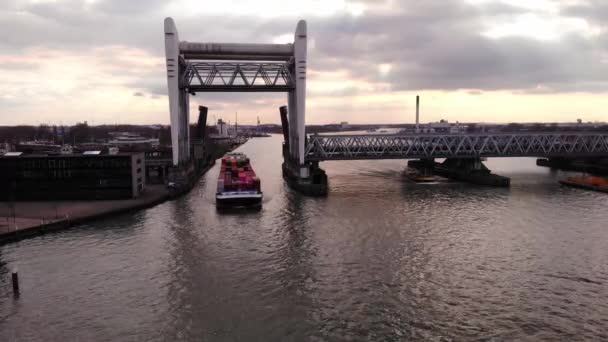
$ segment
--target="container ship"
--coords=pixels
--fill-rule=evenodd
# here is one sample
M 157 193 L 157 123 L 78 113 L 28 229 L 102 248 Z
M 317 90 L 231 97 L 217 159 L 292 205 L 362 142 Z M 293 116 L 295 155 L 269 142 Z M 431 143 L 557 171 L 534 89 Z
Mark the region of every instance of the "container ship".
M 228 153 L 221 159 L 221 167 L 218 179 L 216 197 L 216 204 L 218 208 L 234 208 L 238 207 L 257 208 L 261 208 L 263 195 L 261 191 L 261 183 L 251 166 L 249 158 L 244 153 Z
M 574 176 L 558 181 L 563 185 L 579 188 L 586 189 L 608 193 L 608 179 L 600 177 L 594 176 Z

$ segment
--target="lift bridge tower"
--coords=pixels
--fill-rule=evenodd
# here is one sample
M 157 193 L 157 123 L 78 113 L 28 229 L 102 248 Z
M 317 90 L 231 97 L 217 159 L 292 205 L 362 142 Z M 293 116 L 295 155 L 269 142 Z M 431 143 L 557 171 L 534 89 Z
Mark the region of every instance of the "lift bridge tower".
M 307 55 L 307 29 L 305 20 L 297 23 L 293 44 L 208 43 L 180 41 L 175 23 L 172 18 L 166 18 L 164 24 L 166 61 L 171 127 L 173 165 L 178 166 L 188 163 L 190 158 L 189 129 L 189 95 L 199 92 L 286 92 L 288 106 L 280 108 L 285 138 L 284 164 L 283 169 L 285 177 L 292 184 L 311 181 L 312 174 L 320 174 L 305 161 L 305 110 Z

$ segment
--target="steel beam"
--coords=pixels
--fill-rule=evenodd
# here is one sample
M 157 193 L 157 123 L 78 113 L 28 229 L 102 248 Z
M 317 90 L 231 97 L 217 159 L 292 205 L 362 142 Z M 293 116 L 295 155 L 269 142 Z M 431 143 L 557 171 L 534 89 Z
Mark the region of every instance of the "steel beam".
M 290 65 L 287 63 L 267 63 L 245 62 L 188 62 L 180 80 L 180 88 L 191 91 L 289 91 L 295 87 L 295 81 L 290 70 Z
M 275 58 L 283 60 L 289 60 L 294 54 L 294 46 L 291 44 L 253 44 L 231 43 L 200 43 L 183 41 L 179 43 L 179 48 L 182 54 L 198 59 L 221 59 L 232 58 L 238 61 L 243 55 L 254 56 L 259 56 L 259 60 L 263 60 L 263 58 Z
M 403 159 L 436 158 L 511 157 L 608 157 L 608 133 L 590 133 L 582 132 L 544 133 L 507 133 L 485 134 L 444 134 L 382 135 L 313 135 L 309 137 L 309 142 L 305 151 L 307 161 L 373 159 Z

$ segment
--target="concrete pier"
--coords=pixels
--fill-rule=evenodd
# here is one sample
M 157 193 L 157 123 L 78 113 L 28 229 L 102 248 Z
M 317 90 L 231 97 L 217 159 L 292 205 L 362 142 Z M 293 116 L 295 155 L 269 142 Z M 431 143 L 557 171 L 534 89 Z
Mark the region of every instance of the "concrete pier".
M 301 167 L 297 162 L 290 159 L 287 154 L 286 146 L 283 146 L 284 160 L 282 167 L 283 178 L 291 188 L 305 195 L 312 196 L 326 196 L 328 192 L 328 182 L 326 172 L 319 167 L 318 162 L 307 163 L 304 167 L 308 168 L 308 177 L 300 177 L 300 171 Z
M 291 188 L 306 195 L 313 196 L 323 196 L 327 195 L 328 189 L 328 185 L 327 176 L 324 170 L 320 169 L 318 162 L 305 162 L 305 164 L 300 164 L 299 159 L 292 156 L 292 149 L 290 143 L 290 128 L 288 116 L 288 111 L 286 105 L 279 108 L 284 140 L 282 147 L 282 154 L 283 158 L 282 171 L 283 177 Z
M 428 171 L 430 168 L 434 174 L 451 179 L 475 184 L 502 187 L 508 187 L 510 184 L 510 178 L 494 174 L 487 168 L 479 158 L 448 158 L 442 163 L 426 160 L 412 160 L 408 162 L 408 166 L 421 171 Z

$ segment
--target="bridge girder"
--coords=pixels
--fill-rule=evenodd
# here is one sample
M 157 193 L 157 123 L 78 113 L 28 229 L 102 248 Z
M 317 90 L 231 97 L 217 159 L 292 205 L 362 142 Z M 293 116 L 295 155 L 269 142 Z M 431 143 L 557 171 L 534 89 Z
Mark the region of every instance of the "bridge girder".
M 386 135 L 313 135 L 309 137 L 309 142 L 305 153 L 307 161 L 374 159 L 407 159 L 432 158 L 510 157 L 608 157 L 608 133 L 593 133 L 571 132 L 569 133 L 507 133 L 485 134 L 444 134 Z
M 230 62 L 189 62 L 187 63 L 180 82 L 180 88 L 186 89 L 191 92 L 203 91 L 235 91 L 239 92 L 244 91 L 257 92 L 290 91 L 295 88 L 295 81 L 290 70 L 290 63 Z

